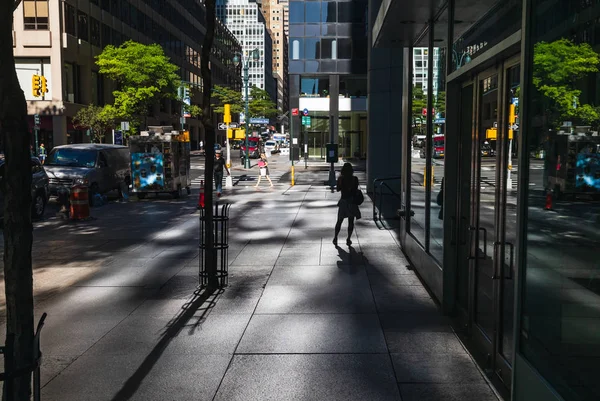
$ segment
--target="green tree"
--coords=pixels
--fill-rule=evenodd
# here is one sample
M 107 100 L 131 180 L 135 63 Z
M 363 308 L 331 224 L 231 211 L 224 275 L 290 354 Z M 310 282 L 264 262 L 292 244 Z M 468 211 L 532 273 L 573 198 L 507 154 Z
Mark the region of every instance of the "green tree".
M 534 46 L 533 73 L 533 83 L 535 87 L 546 99 L 546 114 L 549 121 L 557 127 L 565 119 L 579 120 L 585 123 L 592 124 L 597 122 L 600 116 L 597 107 L 579 102 L 582 91 L 576 85 L 588 74 L 598 72 L 599 56 L 588 43 L 575 44 L 567 39 L 560 39 L 553 42 L 539 42 Z
M 245 104 L 241 92 L 224 86 L 215 85 L 213 89 L 211 100 L 211 105 L 215 113 L 223 114 L 223 104 L 231 104 L 231 112 L 236 114 L 244 111 Z
M 33 279 L 32 262 L 31 179 L 30 140 L 27 121 L 27 104 L 16 73 L 12 42 L 13 13 L 21 0 L 2 0 L 0 4 L 0 133 L 5 159 L 0 187 L 4 194 L 4 251 L 3 260 L 6 306 L 6 348 L 4 354 L 4 370 L 26 369 L 33 361 L 34 311 L 33 304 Z M 31 371 L 24 374 L 11 381 L 3 381 L 3 399 L 10 401 L 23 401 L 31 399 Z
M 441 117 L 445 117 L 446 101 L 446 95 L 445 91 L 439 91 L 437 95 L 435 100 L 434 105 L 435 112 L 440 114 Z
M 112 109 L 91 104 L 79 110 L 74 117 L 73 120 L 76 127 L 90 130 L 92 141 L 98 143 L 102 143 L 104 139 L 107 130 L 114 127 L 115 121 L 115 117 L 112 113 Z
M 170 62 L 169 58 L 165 56 L 162 48 L 156 44 L 146 45 L 132 41 L 128 41 L 117 47 L 108 44 L 97 58 L 96 63 L 99 67 L 99 72 L 117 83 L 117 88 L 113 93 L 115 100 L 113 106 L 106 108 L 107 112 L 121 119 L 126 119 L 130 121 L 130 130 L 128 134 L 135 133 L 140 123 L 140 117 L 145 115 L 149 107 L 158 100 L 165 98 L 175 98 L 180 82 L 180 78 L 177 74 L 178 67 Z
M 276 105 L 271 99 L 269 95 L 266 91 L 255 86 L 253 86 L 250 91 L 250 95 L 249 110 L 250 117 L 264 117 L 268 118 L 276 116 L 278 112 Z
M 416 127 L 418 125 L 420 132 L 422 129 L 423 115 L 423 111 L 427 106 L 427 97 L 422 88 L 418 86 L 413 86 L 412 109 L 412 115 L 413 123 Z

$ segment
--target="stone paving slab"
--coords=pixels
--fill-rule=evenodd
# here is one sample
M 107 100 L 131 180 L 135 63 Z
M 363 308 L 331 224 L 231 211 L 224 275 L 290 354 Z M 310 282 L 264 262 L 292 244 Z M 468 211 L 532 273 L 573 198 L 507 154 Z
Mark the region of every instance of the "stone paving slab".
M 346 355 L 289 355 L 243 355 L 235 356 L 227 372 L 216 396 L 216 401 L 238 401 L 294 400 L 319 401 L 325 400 L 334 401 L 401 401 L 388 355 L 362 355 L 358 354 Z

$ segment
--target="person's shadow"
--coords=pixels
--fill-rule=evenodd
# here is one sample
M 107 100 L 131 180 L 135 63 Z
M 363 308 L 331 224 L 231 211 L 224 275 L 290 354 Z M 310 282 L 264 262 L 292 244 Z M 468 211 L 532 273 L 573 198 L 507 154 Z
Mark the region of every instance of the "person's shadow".
M 363 265 L 363 252 L 357 252 L 353 246 L 348 246 L 348 251 L 336 244 L 336 248 L 340 259 L 337 263 L 338 268 L 346 271 L 349 273 L 353 274 L 357 272 L 357 267 Z

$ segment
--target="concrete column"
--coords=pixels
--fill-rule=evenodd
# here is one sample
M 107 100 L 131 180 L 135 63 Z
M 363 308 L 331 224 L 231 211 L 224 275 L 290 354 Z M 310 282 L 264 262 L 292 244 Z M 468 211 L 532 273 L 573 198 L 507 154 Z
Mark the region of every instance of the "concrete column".
M 53 128 L 53 136 L 54 146 L 62 145 L 67 144 L 67 116 L 63 115 L 52 116 Z
M 402 134 L 402 101 L 403 55 L 402 48 L 370 48 L 368 71 L 368 107 L 367 172 L 367 190 L 372 191 L 373 179 L 401 175 Z M 381 4 L 381 0 L 369 0 L 369 26 L 373 27 Z M 372 31 L 369 31 L 369 43 L 372 43 Z

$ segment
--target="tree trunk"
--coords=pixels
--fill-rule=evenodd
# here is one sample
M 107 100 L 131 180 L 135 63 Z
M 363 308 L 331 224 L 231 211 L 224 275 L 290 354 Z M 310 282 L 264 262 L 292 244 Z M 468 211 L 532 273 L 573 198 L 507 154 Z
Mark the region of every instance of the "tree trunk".
M 210 289 L 216 289 L 218 286 L 216 274 L 216 252 L 214 249 L 214 244 L 213 233 L 214 229 L 213 222 L 213 180 L 215 132 L 211 103 L 212 79 L 210 64 L 210 60 L 214 39 L 216 14 L 215 13 L 215 0 L 205 0 L 204 4 L 206 9 L 206 32 L 202 46 L 201 57 L 201 75 L 203 86 L 202 108 L 203 107 L 202 121 L 205 131 L 205 204 L 206 218 L 205 231 L 204 235 L 206 239 L 205 266 L 206 266 L 209 279 L 208 285 Z
M 31 181 L 30 139 L 28 132 L 26 100 L 16 75 L 12 44 L 12 33 L 14 0 L 0 0 L 0 130 L 5 158 L 4 173 L 1 188 L 5 193 L 4 220 L 4 268 L 7 322 L 6 327 L 7 345 L 12 351 L 9 355 L 5 355 L 5 371 L 18 369 L 31 365 L 33 358 L 33 337 L 34 333 L 32 260 Z M 4 383 L 4 393 L 7 400 L 16 401 L 25 401 L 30 399 L 31 389 L 31 373 Z

